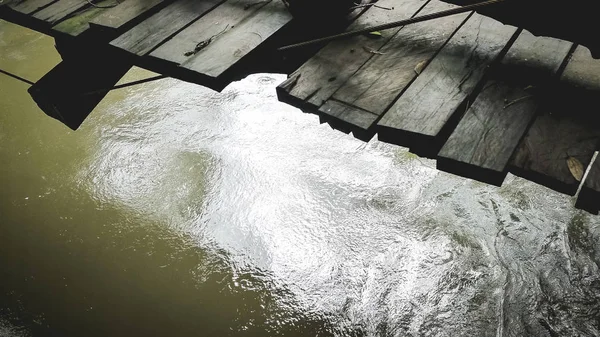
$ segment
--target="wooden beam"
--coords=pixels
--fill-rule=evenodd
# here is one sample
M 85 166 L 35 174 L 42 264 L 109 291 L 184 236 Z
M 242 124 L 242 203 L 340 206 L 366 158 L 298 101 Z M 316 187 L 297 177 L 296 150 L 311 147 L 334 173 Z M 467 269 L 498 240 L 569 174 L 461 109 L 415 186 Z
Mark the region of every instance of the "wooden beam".
M 448 139 L 438 155 L 437 164 L 438 169 L 470 178 L 497 185 L 501 185 L 507 173 L 507 167 L 511 157 L 534 117 L 539 105 L 548 94 L 542 87 L 554 79 L 557 72 L 567 56 L 572 44 L 561 40 L 534 36 L 530 33 L 523 31 L 502 60 L 500 67 L 486 84 Z
M 445 139 L 465 110 L 465 105 L 468 100 L 473 100 L 476 90 L 488 68 L 503 52 L 510 44 L 517 30 L 515 27 L 507 26 L 475 13 L 454 35 L 419 76 L 384 115 L 377 125 L 377 131 L 380 140 L 408 147 L 425 156 L 433 156 L 438 152 Z

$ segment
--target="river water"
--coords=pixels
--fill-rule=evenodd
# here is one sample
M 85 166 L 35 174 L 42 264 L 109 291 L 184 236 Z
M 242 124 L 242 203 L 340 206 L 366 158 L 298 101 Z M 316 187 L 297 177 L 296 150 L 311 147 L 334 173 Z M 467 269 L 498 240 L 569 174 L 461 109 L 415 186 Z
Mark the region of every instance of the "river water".
M 318 124 L 318 119 L 277 101 L 274 87 L 286 77 L 278 74 L 258 74 L 234 83 L 219 94 L 195 85 L 167 79 L 111 92 L 76 133 L 41 113 L 28 96 L 27 86 L 0 73 L 0 336 L 541 336 L 600 336 L 600 219 L 573 209 L 571 198 L 510 175 L 501 189 L 436 171 L 435 162 L 419 158 L 398 147 L 373 140 L 367 144 Z M 0 67 L 35 81 L 58 61 L 50 39 L 0 21 Z M 150 76 L 142 69 L 133 69 L 123 81 Z

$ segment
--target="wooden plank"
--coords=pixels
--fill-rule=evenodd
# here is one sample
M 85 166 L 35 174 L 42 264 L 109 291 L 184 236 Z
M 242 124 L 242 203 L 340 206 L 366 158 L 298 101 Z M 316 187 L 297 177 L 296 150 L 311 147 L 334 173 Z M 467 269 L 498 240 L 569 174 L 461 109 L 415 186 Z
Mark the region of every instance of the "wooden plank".
M 589 49 L 582 46 L 578 46 L 573 55 L 561 79 L 564 84 L 573 87 L 593 91 L 600 91 L 600 60 L 593 58 Z
M 285 6 L 282 1 L 272 1 L 262 8 L 256 11 L 254 15 L 241 22 L 235 27 L 216 38 L 205 48 L 189 58 L 182 66 L 183 67 L 214 78 L 218 77 L 275 33 L 291 21 L 292 17 Z
M 599 214 L 600 208 L 600 158 L 596 158 L 596 160 L 591 164 L 591 168 L 579 194 L 576 202 L 575 207 L 582 209 L 594 214 Z
M 291 21 L 291 16 L 281 1 L 264 2 L 257 5 L 255 0 L 235 0 L 226 2 L 204 16 L 151 53 L 152 57 L 178 64 L 183 68 L 193 71 L 209 79 L 214 79 L 220 76 L 241 59 L 285 25 Z M 194 52 L 198 43 L 210 40 L 210 43 L 203 48 Z
M 517 149 L 514 157 L 511 161 L 509 169 L 514 174 L 538 183 L 565 194 L 574 195 L 579 185 L 578 181 L 569 170 L 567 163 L 569 157 L 576 158 L 585 168 L 590 161 L 600 138 L 600 132 L 595 121 L 591 121 L 582 116 L 572 116 L 567 110 L 560 114 L 556 113 L 538 116 Z
M 451 119 L 460 118 L 460 112 L 455 114 L 459 110 L 464 111 L 464 104 L 476 90 L 476 86 L 480 83 L 488 67 L 504 50 L 517 30 L 515 27 L 504 25 L 492 19 L 474 13 L 448 42 L 414 82 L 384 115 L 377 125 L 377 130 L 380 140 L 412 148 L 419 148 L 419 153 L 437 154 L 445 134 L 442 129 L 451 130 L 454 123 Z
M 23 1 L 14 1 L 9 3 L 8 6 L 11 9 L 20 13 L 29 15 L 38 10 L 47 6 L 58 0 L 25 0 Z
M 106 11 L 106 8 L 102 8 L 90 6 L 82 9 L 73 14 L 72 16 L 64 20 L 52 27 L 53 31 L 65 34 L 71 36 L 78 36 L 89 29 L 89 22 Z M 95 3 L 99 6 L 108 6 L 115 3 L 115 0 L 105 0 Z
M 198 43 L 209 40 L 213 36 L 213 43 L 215 39 L 222 38 L 224 32 L 232 27 L 236 28 L 241 22 L 253 16 L 258 10 L 262 10 L 266 5 L 266 3 L 253 6 L 251 4 L 256 4 L 257 0 L 228 0 L 202 17 L 191 25 L 167 41 L 161 46 L 149 54 L 150 56 L 161 60 L 165 60 L 177 65 L 186 63 L 193 55 L 186 56 L 186 53 L 193 51 Z M 246 6 L 250 6 L 246 11 Z
M 387 43 L 380 49 L 381 55 L 374 55 L 334 93 L 333 98 L 372 112 L 378 115 L 382 114 L 406 87 L 418 74 L 465 20 L 468 16 L 467 12 L 431 21 L 424 22 L 404 27 Z M 440 1 L 432 0 L 417 14 L 424 15 L 457 7 Z
M 321 123 L 327 122 L 334 129 L 347 133 L 352 132 L 354 137 L 367 142 L 373 137 L 373 133 L 370 132 L 370 128 L 377 120 L 379 116 L 369 111 L 355 107 L 343 102 L 338 101 L 334 99 L 329 99 L 320 109 L 323 113 L 321 116 Z
M 105 9 L 105 12 L 89 21 L 90 26 L 96 26 L 102 28 L 107 28 L 116 30 L 120 30 L 129 23 L 141 22 L 144 17 L 141 15 L 162 4 L 164 0 L 122 0 L 117 7 Z
M 437 20 L 425 22 L 405 27 L 398 32 L 394 37 L 379 50 L 380 54 L 372 55 L 368 61 L 362 66 L 333 94 L 332 98 L 336 103 L 327 102 L 319 108 L 319 113 L 328 116 L 323 118 L 331 123 L 349 124 L 345 127 L 351 128 L 354 134 L 364 134 L 369 139 L 375 134 L 374 127 L 378 119 L 394 101 L 410 84 L 418 75 L 421 70 L 432 58 L 465 20 L 469 14 L 465 14 L 451 16 Z M 456 7 L 436 0 L 432 0 L 418 14 L 423 15 Z M 345 105 L 343 114 L 338 113 L 333 108 L 341 104 Z M 359 116 L 364 116 L 364 111 L 370 112 L 368 124 Z M 354 123 L 355 118 L 359 118 L 362 123 Z
M 89 5 L 85 0 L 59 0 L 58 2 L 54 3 L 47 7 L 33 14 L 33 17 L 47 22 L 53 24 L 63 19 L 69 15 Z
M 148 53 L 161 43 L 193 21 L 219 5 L 224 0 L 178 0 L 126 32 L 110 43 L 112 45 L 137 55 L 142 56 Z
M 533 36 L 530 32 L 523 31 L 503 59 L 497 75 L 486 83 L 482 91 L 477 97 L 438 154 L 437 165 L 438 169 L 497 185 L 501 185 L 507 173 L 507 166 L 511 157 L 531 122 L 544 95 L 543 90 L 526 90 L 534 85 L 540 86 L 552 79 L 563 63 L 573 44 L 560 40 Z
M 568 157 L 573 157 L 586 166 L 592 157 L 600 138 L 599 117 L 597 113 L 597 108 L 600 103 L 600 83 L 590 80 L 600 73 L 600 60 L 593 59 L 587 48 L 579 46 L 561 76 L 562 86 L 550 97 L 548 107 L 543 109 L 536 119 L 517 149 L 509 167 L 510 172 L 563 193 L 574 195 L 578 187 L 579 183 L 570 172 L 566 162 Z
M 366 50 L 378 50 L 398 32 L 400 28 L 382 31 L 382 38 L 374 39 L 364 36 L 358 36 L 346 39 L 330 42 L 313 57 L 305 63 L 277 88 L 279 99 L 306 110 L 316 112 L 320 106 L 354 74 L 358 69 L 374 55 Z M 347 30 L 355 30 L 382 23 L 410 18 L 416 14 L 428 1 L 422 0 L 408 0 L 400 2 L 392 0 L 381 0 L 377 4 L 384 7 L 394 7 L 394 10 L 385 10 L 372 8 L 358 18 L 349 26 Z

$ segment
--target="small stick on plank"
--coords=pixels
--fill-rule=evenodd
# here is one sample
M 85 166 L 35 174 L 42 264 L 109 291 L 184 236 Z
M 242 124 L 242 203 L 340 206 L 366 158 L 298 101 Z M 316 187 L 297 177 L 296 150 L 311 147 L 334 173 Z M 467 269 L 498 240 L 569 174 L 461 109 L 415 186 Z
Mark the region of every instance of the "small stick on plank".
M 519 103 L 528 99 L 533 98 L 533 96 L 531 95 L 526 95 L 528 96 L 521 97 L 509 102 L 508 103 L 506 99 L 505 102 L 505 107 L 504 105 L 503 109 L 506 109 L 511 106 L 515 104 Z
M 369 7 L 373 7 L 386 10 L 392 10 L 395 8 L 393 7 L 389 8 L 389 7 L 380 6 L 374 3 L 360 4 L 356 4 L 355 2 L 355 5 L 351 7 L 350 6 L 350 10 L 354 10 L 360 8 Z
M 335 40 L 359 35 L 376 31 L 383 30 L 430 20 L 444 17 L 467 12 L 483 7 L 485 7 L 501 3 L 505 1 L 511 1 L 509 0 L 490 0 L 439 12 L 428 14 L 399 21 L 379 25 L 342 33 L 334 35 L 280 47 L 279 51 L 320 43 L 327 42 Z

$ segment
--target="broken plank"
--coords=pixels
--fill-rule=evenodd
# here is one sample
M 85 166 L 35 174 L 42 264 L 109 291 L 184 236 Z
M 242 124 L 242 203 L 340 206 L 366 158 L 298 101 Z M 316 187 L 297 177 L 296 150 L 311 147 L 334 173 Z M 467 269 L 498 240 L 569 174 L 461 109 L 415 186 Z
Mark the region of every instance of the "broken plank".
M 344 114 L 331 115 L 329 100 L 318 110 L 321 114 L 331 117 L 329 120 L 348 125 L 356 133 L 363 133 L 374 134 L 373 126 L 383 113 L 410 84 L 464 21 L 468 17 L 467 13 L 442 18 L 434 21 L 424 22 L 404 27 L 387 43 L 378 51 L 382 53 L 374 55 L 349 78 L 332 96 L 332 100 L 346 103 Z M 418 14 L 424 15 L 456 7 L 436 0 L 431 0 Z M 355 124 L 353 114 L 360 116 L 364 115 L 364 111 L 370 112 L 370 123 Z
M 576 202 L 575 207 L 589 212 L 595 214 L 599 214 L 600 210 L 600 158 L 596 158 L 594 162 L 591 165 L 589 172 L 579 194 Z
M 535 115 L 539 104 L 547 94 L 541 89 L 534 91 L 532 86 L 540 86 L 553 79 L 568 54 L 572 44 L 561 40 L 533 36 L 530 32 L 523 31 L 503 59 L 499 68 L 478 95 L 444 145 L 438 155 L 437 164 L 438 169 L 470 178 L 497 185 L 501 185 L 507 173 L 507 166 L 511 157 Z
M 140 56 L 145 55 L 172 35 L 176 33 L 190 23 L 223 2 L 223 0 L 179 0 L 166 7 L 115 39 L 110 44 L 114 46 Z
M 330 98 L 319 110 L 323 112 L 321 122 L 326 122 L 333 128 L 346 133 L 352 132 L 354 137 L 367 142 L 374 136 L 369 129 L 377 120 L 379 116 L 371 112 Z
M 164 4 L 165 0 L 124 0 L 116 7 L 105 9 L 105 12 L 89 21 L 90 26 L 95 26 L 101 29 L 109 29 L 120 31 L 126 30 L 127 26 L 136 24 L 142 21 L 146 18 L 147 13 Z
M 398 32 L 399 28 L 381 31 L 382 37 L 375 39 L 365 36 L 357 36 L 350 38 L 331 42 L 305 63 L 277 88 L 279 100 L 289 103 L 303 109 L 316 112 L 323 103 L 337 90 L 366 62 L 375 55 L 368 50 L 377 51 Z M 372 8 L 358 18 L 349 26 L 347 30 L 356 30 L 383 23 L 410 18 L 416 14 L 428 1 L 422 0 L 408 0 L 400 2 L 389 0 L 381 0 L 377 4 L 384 7 L 394 7 L 394 10 L 384 10 L 376 8 Z
M 510 43 L 517 30 L 515 27 L 503 25 L 497 21 L 474 13 L 448 42 L 419 76 L 384 115 L 377 125 L 379 140 L 409 147 L 427 156 L 437 153 L 443 141 L 446 131 L 451 130 L 454 123 L 464 110 L 464 104 L 476 91 L 476 87 L 481 81 L 489 65 L 496 60 Z
M 600 60 L 593 59 L 587 48 L 578 46 L 561 76 L 561 81 L 553 95 L 547 97 L 548 103 L 535 120 L 517 149 L 509 167 L 509 171 L 519 176 L 533 181 L 565 194 L 574 195 L 580 183 L 573 177 L 566 162 L 569 157 L 577 159 L 585 167 L 592 157 L 600 137 L 600 130 L 597 126 L 600 118 L 595 109 L 600 103 L 600 97 L 597 90 L 600 90 L 600 84 L 596 83 L 596 91 L 592 90 L 595 84 L 587 79 L 599 70 Z
M 73 13 L 89 5 L 85 0 L 60 0 L 57 2 L 52 4 L 33 14 L 33 17 L 46 22 L 53 24 L 63 19 Z

